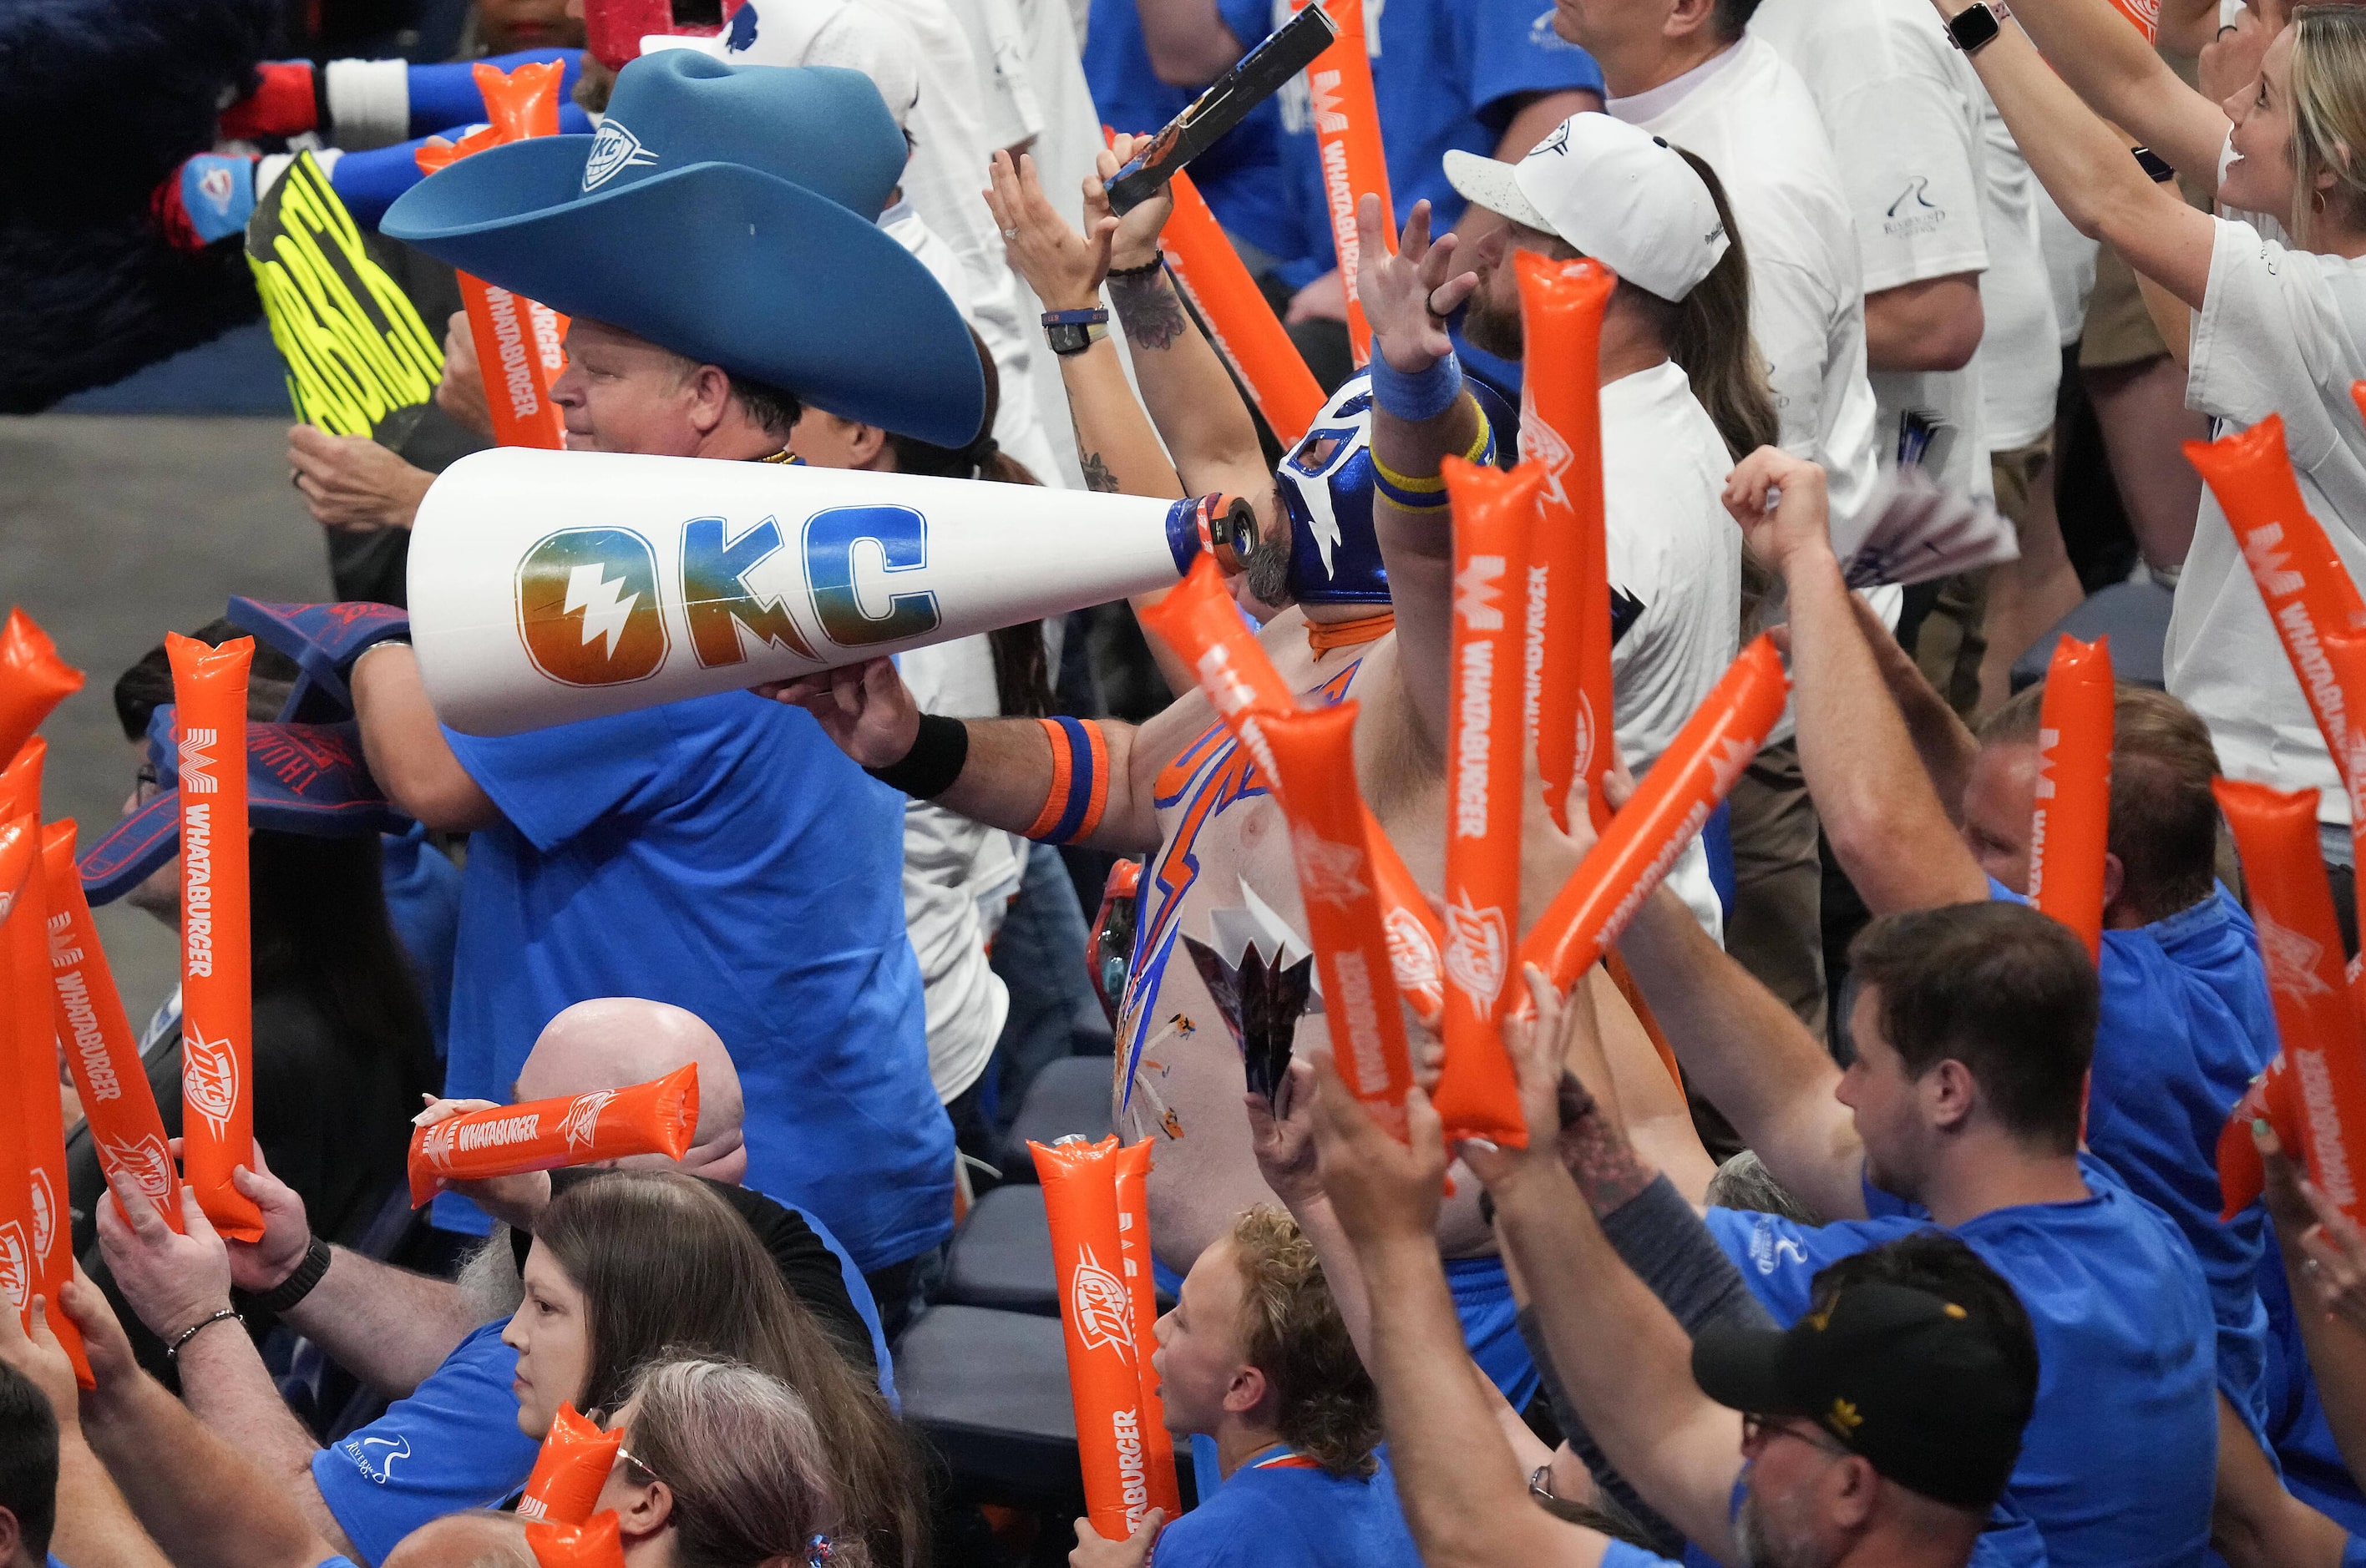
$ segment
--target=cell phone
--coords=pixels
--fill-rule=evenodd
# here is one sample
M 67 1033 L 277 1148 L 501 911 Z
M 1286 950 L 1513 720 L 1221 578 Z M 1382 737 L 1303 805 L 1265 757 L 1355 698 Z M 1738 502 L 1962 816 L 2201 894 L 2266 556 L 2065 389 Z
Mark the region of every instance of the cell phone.
M 1151 139 L 1147 148 L 1121 170 L 1106 187 L 1111 210 L 1121 216 L 1157 194 L 1187 162 L 1206 150 L 1313 61 L 1337 36 L 1337 26 L 1319 6 L 1311 5 L 1243 56 L 1230 73 L 1218 80 Z

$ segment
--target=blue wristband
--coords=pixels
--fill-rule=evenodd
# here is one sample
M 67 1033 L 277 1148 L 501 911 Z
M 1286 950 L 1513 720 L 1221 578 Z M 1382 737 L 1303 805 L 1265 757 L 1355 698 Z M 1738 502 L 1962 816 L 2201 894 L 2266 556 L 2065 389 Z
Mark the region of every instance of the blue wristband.
M 1455 353 L 1449 352 L 1424 372 L 1410 374 L 1396 372 L 1382 354 L 1375 353 L 1369 364 L 1375 405 L 1396 419 L 1414 423 L 1425 422 L 1442 415 L 1451 409 L 1463 389 L 1463 375 Z

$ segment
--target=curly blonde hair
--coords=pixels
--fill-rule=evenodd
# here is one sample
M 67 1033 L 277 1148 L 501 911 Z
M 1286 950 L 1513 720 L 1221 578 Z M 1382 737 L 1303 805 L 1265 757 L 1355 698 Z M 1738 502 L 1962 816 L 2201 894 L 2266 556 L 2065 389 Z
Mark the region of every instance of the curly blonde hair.
M 1313 1246 L 1289 1215 L 1268 1205 L 1244 1212 L 1230 1233 L 1245 1284 L 1242 1334 L 1247 1361 L 1266 1375 L 1277 1395 L 1276 1426 L 1283 1441 L 1335 1475 L 1369 1478 L 1377 1468 L 1374 1450 L 1382 1437 L 1378 1394 L 1354 1347 Z

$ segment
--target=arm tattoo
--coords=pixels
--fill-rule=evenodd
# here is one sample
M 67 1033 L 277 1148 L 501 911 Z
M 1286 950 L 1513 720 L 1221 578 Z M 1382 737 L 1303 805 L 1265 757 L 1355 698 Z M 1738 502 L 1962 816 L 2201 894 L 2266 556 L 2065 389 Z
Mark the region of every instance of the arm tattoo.
M 1087 488 L 1095 492 L 1113 494 L 1119 492 L 1119 484 L 1100 454 L 1094 452 L 1083 452 L 1079 454 L 1082 476 Z
M 1188 330 L 1188 321 L 1181 301 L 1163 270 L 1137 277 L 1108 278 L 1107 286 L 1130 344 L 1139 350 L 1166 350 Z
M 1596 1100 L 1565 1071 L 1560 1097 L 1562 1126 L 1558 1144 L 1564 1164 L 1598 1218 L 1622 1207 L 1651 1183 L 1657 1172 L 1638 1156 L 1627 1138 L 1600 1112 Z

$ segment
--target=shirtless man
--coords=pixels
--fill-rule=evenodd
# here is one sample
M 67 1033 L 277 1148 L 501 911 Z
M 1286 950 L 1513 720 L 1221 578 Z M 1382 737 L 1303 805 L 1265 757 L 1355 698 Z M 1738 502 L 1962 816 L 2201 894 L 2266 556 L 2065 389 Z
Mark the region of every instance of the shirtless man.
M 1178 1274 L 1248 1206 L 1269 1200 L 1252 1149 L 1239 1054 L 1179 936 L 1208 940 L 1213 913 L 1259 901 L 1296 932 L 1306 929 L 1286 821 L 1254 766 L 1197 689 L 1141 726 L 1069 720 L 955 721 L 922 716 L 887 659 L 765 689 L 807 708 L 838 743 L 879 778 L 980 821 L 1033 836 L 1144 857 L 1136 939 L 1120 1016 L 1114 1097 L 1121 1137 L 1160 1138 L 1149 1193 L 1155 1253 Z M 1290 688 L 1312 701 L 1357 698 L 1356 767 L 1361 792 L 1425 890 L 1444 883 L 1443 723 L 1449 586 L 1417 548 L 1401 561 L 1375 532 L 1371 385 L 1360 375 L 1342 386 L 1271 477 L 1254 463 L 1255 431 L 1211 345 L 1191 325 L 1155 257 L 1160 210 L 1146 203 L 1123 223 L 1099 217 L 1089 239 L 1051 219 L 1028 174 L 998 162 L 991 200 L 1023 275 L 1054 310 L 1090 309 L 1105 280 L 1126 331 L 1155 437 L 1122 378 L 1113 343 L 1094 342 L 1063 359 L 1085 469 L 1133 494 L 1220 490 L 1269 498 L 1265 515 L 1288 514 L 1287 548 L 1276 538 L 1251 566 L 1245 599 L 1266 609 L 1259 642 Z M 1473 1352 L 1517 1407 L 1535 1383 L 1514 1333 L 1509 1290 L 1470 1181 L 1442 1208 L 1437 1233 Z M 1515 416 L 1473 382 L 1457 402 L 1461 454 L 1490 461 L 1515 438 Z M 1528 812 L 1524 926 L 1558 888 L 1572 862 L 1543 812 Z M 1653 365 L 1668 358 L 1646 311 L 1614 306 L 1619 325 L 1605 338 Z M 1403 333 L 1421 330 L 1426 290 L 1411 272 L 1395 285 Z M 1681 1119 L 1682 1102 L 1660 1075 L 1657 1108 Z M 1478 280 L 1465 273 L 1436 296 L 1466 296 Z M 1606 378 L 1640 368 L 1606 353 Z M 1696 175 L 1669 160 L 1693 185 L 1684 199 L 1707 202 Z

